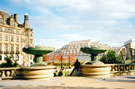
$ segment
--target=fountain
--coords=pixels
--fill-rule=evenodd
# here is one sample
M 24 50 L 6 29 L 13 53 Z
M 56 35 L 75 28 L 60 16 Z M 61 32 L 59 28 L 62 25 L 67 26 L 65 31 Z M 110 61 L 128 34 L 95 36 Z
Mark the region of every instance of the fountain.
M 55 50 L 53 49 L 55 48 L 49 47 L 41 47 L 35 46 L 37 47 L 27 47 L 23 48 L 23 51 L 26 53 L 35 55 L 35 59 L 33 60 L 36 62 L 29 67 L 22 67 L 16 71 L 16 77 L 14 78 L 25 79 L 45 79 L 52 78 L 53 76 L 54 71 L 55 67 L 53 66 L 48 66 L 44 63 L 43 62 L 42 56 Z
M 94 47 L 88 48 L 90 47 L 83 47 L 82 46 L 81 51 L 88 54 L 91 54 L 91 61 L 86 63 L 85 64 L 81 66 L 81 71 L 83 75 L 83 76 L 96 77 L 101 78 L 110 77 L 110 65 L 107 65 L 100 61 L 96 60 L 96 56 L 101 53 L 103 53 L 108 50 L 103 49 L 101 49 Z

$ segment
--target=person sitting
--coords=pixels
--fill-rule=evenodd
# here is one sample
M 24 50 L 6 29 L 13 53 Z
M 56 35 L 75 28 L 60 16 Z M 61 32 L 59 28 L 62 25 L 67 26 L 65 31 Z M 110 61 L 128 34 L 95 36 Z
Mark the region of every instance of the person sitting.
M 54 77 L 58 76 L 57 75 L 57 69 L 54 73 Z
M 58 76 L 62 76 L 64 74 L 62 73 L 63 71 L 61 68 L 58 74 Z

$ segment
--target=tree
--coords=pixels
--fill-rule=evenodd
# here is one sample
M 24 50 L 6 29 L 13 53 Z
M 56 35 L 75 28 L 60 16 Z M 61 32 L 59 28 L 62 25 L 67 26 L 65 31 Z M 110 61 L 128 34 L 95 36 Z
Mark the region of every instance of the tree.
M 122 63 L 122 59 L 119 58 L 115 51 L 111 50 L 109 50 L 107 54 L 103 55 L 100 60 L 101 61 L 105 63 Z
M 5 58 L 6 63 L 2 63 L 0 66 L 1 67 L 19 67 L 19 65 L 15 60 L 15 64 L 11 59 L 12 57 L 9 56 L 8 58 L 8 56 L 6 57 Z

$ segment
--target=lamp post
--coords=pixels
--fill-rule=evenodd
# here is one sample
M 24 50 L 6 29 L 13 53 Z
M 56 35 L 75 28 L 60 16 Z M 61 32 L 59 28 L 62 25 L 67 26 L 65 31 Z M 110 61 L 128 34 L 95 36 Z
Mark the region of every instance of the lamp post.
M 54 65 L 55 58 L 56 52 L 55 50 L 52 55 L 52 65 Z
M 70 68 L 70 54 L 69 56 L 69 70 Z
M 63 68 L 63 64 L 62 60 L 63 56 L 63 50 L 62 50 L 60 55 L 61 59 L 60 57 L 61 64 L 61 68 Z
M 62 63 L 63 65 L 62 60 L 62 54 L 61 56 L 61 68 L 63 68 L 63 66 Z

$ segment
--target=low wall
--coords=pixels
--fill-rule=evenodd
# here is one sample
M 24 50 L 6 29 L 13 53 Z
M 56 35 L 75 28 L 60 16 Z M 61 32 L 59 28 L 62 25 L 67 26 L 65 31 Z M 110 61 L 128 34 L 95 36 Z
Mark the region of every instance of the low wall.
M 110 64 L 111 68 L 111 73 L 110 71 L 111 76 L 114 76 L 112 77 L 117 76 L 131 75 L 135 75 L 135 64 Z
M 18 68 L 19 69 L 19 67 L 17 68 L 18 67 L 9 67 L 5 68 L 0 68 L 0 78 L 1 76 L 2 80 L 7 79 L 12 79 L 14 75 L 15 76 L 16 75 L 15 72 Z
M 49 66 L 45 67 L 21 67 L 23 68 L 19 67 L 18 68 L 16 67 L 12 67 L 0 68 L 0 79 L 4 80 L 9 79 L 17 78 L 22 79 L 35 79 L 42 78 L 40 79 L 45 78 L 52 78 L 53 76 L 54 71 L 55 67 L 53 66 Z

